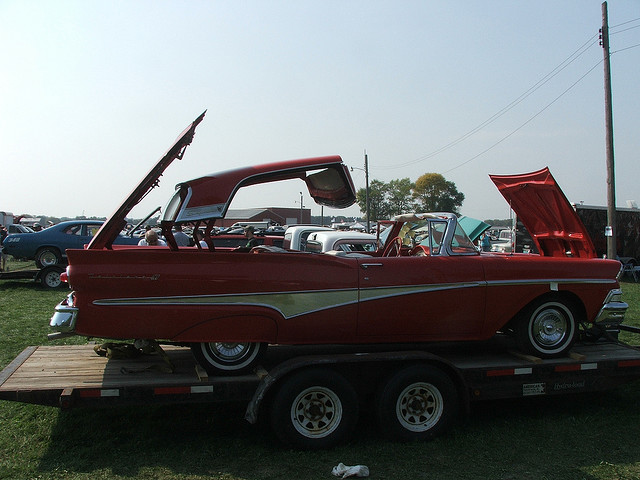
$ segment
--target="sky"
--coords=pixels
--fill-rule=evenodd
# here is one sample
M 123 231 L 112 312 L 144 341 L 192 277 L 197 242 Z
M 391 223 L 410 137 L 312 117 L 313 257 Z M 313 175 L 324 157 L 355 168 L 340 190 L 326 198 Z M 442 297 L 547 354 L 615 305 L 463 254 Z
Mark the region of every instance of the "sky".
M 190 122 L 206 109 L 207 113 L 184 157 L 166 170 L 159 187 L 132 213 L 140 217 L 166 203 L 178 182 L 241 166 L 336 154 L 350 167 L 356 188 L 365 188 L 364 153 L 368 156 L 370 180 L 415 179 L 427 172 L 441 173 L 466 196 L 460 213 L 479 219 L 509 218 L 509 208 L 487 175 L 525 173 L 548 166 L 570 202 L 607 205 L 603 50 L 597 40 L 602 21 L 601 0 L 476 1 L 280 0 L 217 1 L 139 0 L 134 1 L 0 0 L 0 211 L 62 217 L 110 215 Z M 610 37 L 617 206 L 625 206 L 628 199 L 640 202 L 640 87 L 640 0 L 609 0 L 608 9 Z M 231 208 L 278 206 L 300 208 L 300 201 L 316 215 L 321 213 L 300 182 L 293 181 L 240 193 Z M 361 215 L 356 205 L 343 211 L 325 209 L 324 215 Z

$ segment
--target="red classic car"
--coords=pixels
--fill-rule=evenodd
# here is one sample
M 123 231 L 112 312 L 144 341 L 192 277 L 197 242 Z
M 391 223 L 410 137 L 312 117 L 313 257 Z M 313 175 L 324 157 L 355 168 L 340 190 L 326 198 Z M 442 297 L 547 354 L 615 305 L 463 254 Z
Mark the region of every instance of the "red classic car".
M 513 333 L 521 350 L 543 357 L 561 355 L 571 347 L 580 327 L 621 323 L 628 305 L 622 302 L 617 278 L 621 269 L 620 262 L 595 258 L 591 243 L 569 211 L 570 207 L 546 169 L 526 176 L 492 177 L 514 206 L 526 205 L 522 218 L 539 250 L 540 255 L 480 253 L 459 226 L 456 215 L 445 213 L 412 214 L 397 217 L 381 236 L 385 246 L 372 253 L 311 253 L 260 245 L 248 252 L 216 250 L 209 236 L 217 219 L 223 218 L 235 193 L 244 186 L 288 179 L 300 179 L 318 204 L 341 208 L 355 203 L 355 191 L 347 169 L 338 156 L 298 160 L 241 168 L 180 183 L 164 211 L 161 223 L 167 247 L 112 247 L 128 212 L 155 184 L 172 159 L 181 157 L 192 138 L 201 116 L 184 133 L 93 238 L 87 249 L 68 250 L 67 277 L 73 291 L 58 305 L 50 323 L 57 335 L 73 334 L 114 339 L 152 339 L 190 345 L 198 362 L 211 372 L 234 373 L 253 367 L 268 344 L 323 344 L 470 341 L 487 340 L 499 331 Z M 172 236 L 173 224 L 190 224 L 205 231 L 206 246 L 178 247 Z

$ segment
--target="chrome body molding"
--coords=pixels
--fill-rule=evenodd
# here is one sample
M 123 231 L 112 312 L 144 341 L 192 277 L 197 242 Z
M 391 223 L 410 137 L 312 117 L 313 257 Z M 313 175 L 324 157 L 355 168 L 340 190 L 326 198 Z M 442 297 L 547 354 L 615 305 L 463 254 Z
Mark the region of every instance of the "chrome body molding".
M 557 286 L 561 284 L 607 284 L 616 283 L 616 279 L 607 279 L 579 278 L 573 278 L 569 279 L 533 279 L 511 280 L 502 280 L 488 281 L 486 282 L 487 286 L 498 286 L 521 285 L 532 285 L 549 284 L 551 290 L 557 290 Z
M 434 284 L 386 286 L 356 289 L 356 288 L 329 290 L 277 292 L 256 292 L 235 294 L 122 298 L 100 299 L 94 301 L 93 305 L 104 306 L 178 305 L 185 306 L 220 306 L 224 305 L 237 306 L 263 307 L 273 309 L 286 319 L 358 303 L 416 294 L 422 294 L 448 290 L 511 285 L 540 285 L 549 284 L 550 290 L 557 291 L 559 284 L 594 283 L 611 283 L 608 279 L 534 279 L 528 280 L 493 281 L 488 282 L 480 281 Z M 56 316 L 60 312 L 60 322 L 64 324 L 75 322 L 75 309 L 65 306 L 63 301 L 56 309 Z M 615 308 L 613 303 L 608 308 L 613 316 Z

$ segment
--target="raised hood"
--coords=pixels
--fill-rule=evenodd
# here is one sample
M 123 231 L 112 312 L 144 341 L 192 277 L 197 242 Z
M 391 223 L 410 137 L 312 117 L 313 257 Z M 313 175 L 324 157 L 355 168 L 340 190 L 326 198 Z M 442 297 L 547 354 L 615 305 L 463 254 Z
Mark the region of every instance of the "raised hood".
M 491 179 L 529 232 L 541 255 L 548 256 L 569 256 L 585 258 L 596 258 L 596 252 L 593 244 L 582 222 L 558 185 L 547 167 L 541 170 L 529 173 L 514 175 L 489 175 Z

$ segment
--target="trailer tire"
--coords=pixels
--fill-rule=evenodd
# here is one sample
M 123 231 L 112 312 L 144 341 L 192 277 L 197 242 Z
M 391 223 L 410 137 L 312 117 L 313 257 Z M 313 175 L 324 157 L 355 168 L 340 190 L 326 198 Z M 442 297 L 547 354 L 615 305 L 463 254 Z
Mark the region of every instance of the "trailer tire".
M 42 286 L 46 288 L 50 288 L 53 289 L 61 287 L 63 283 L 60 278 L 62 272 L 60 268 L 56 266 L 45 267 L 39 274 L 38 277 Z
M 198 363 L 211 375 L 234 375 L 251 370 L 259 362 L 267 347 L 266 343 L 207 342 L 191 344 L 191 349 L 194 356 Z
M 567 302 L 557 297 L 557 296 L 541 298 L 527 307 L 518 318 L 515 327 L 516 342 L 521 351 L 543 358 L 551 358 L 561 356 L 570 349 L 575 340 L 577 332 L 577 325 L 575 309 Z
M 459 402 L 456 386 L 448 374 L 433 366 L 420 364 L 406 367 L 393 374 L 387 382 L 383 384 L 377 400 L 377 414 L 378 422 L 382 432 L 393 440 L 402 441 L 421 441 L 430 440 L 448 430 L 456 419 L 459 408 Z
M 329 448 L 344 442 L 349 438 L 355 429 L 358 416 L 358 397 L 352 385 L 340 374 L 328 369 L 316 368 L 295 373 L 284 381 L 272 397 L 270 413 L 270 421 L 272 429 L 278 438 L 284 443 L 295 448 L 310 450 Z

